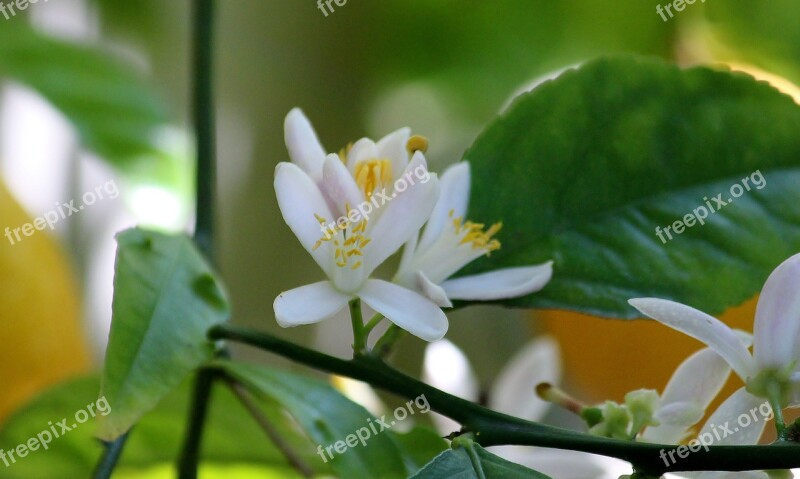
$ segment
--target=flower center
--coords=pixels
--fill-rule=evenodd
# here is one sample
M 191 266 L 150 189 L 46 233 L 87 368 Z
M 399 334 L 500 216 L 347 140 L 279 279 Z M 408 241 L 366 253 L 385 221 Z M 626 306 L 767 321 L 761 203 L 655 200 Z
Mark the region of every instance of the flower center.
M 476 223 L 469 221 L 464 222 L 462 217 L 454 217 L 454 210 L 450 210 L 449 217 L 452 218 L 452 222 L 456 235 L 460 237 L 459 245 L 471 243 L 473 249 L 484 249 L 487 254 L 501 247 L 501 243 L 492 237 L 503 227 L 501 222 L 495 223 L 485 230 L 485 224 Z
M 361 161 L 356 164 L 354 175 L 356 183 L 364 194 L 367 200 L 370 200 L 374 192 L 379 188 L 384 188 L 389 185 L 392 180 L 392 163 L 390 159 L 371 159 Z
M 315 250 L 320 247 L 323 243 L 332 241 L 334 246 L 334 260 L 336 265 L 341 268 L 349 268 L 353 270 L 357 269 L 362 266 L 363 248 L 368 245 L 372 240 L 364 235 L 368 220 L 365 218 L 355 224 L 345 219 L 344 224 L 334 223 L 330 223 L 324 218 L 317 214 L 315 214 L 316 219 L 324 229 L 325 233 L 315 244 L 312 249 Z M 345 204 L 345 211 L 350 211 L 350 205 Z

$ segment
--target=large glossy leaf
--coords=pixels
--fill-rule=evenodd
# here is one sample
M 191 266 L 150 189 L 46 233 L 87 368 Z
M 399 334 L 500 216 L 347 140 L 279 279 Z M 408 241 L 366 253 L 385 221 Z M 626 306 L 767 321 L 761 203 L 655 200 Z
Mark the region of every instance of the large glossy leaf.
M 227 387 L 215 386 L 203 440 L 203 467 L 208 466 L 208 473 L 201 471 L 201 477 L 214 477 L 211 472 L 221 470 L 244 470 L 246 465 L 263 467 L 276 472 L 276 477 L 295 477 L 282 453 L 276 449 Z M 191 381 L 187 381 L 167 397 L 150 413 L 144 416 L 130 434 L 116 473 L 121 477 L 174 477 L 174 460 L 178 457 L 185 432 L 187 409 L 191 395 Z M 69 479 L 89 477 L 102 453 L 101 443 L 94 436 L 95 423 L 90 420 L 49 443 L 47 451 L 40 447 L 7 467 L 0 462 L 4 479 Z M 77 412 L 98 401 L 99 378 L 92 377 L 68 382 L 47 391 L 13 414 L 0 428 L 0 448 L 8 451 L 49 429 L 49 422 L 56 424 L 64 418 L 69 418 L 68 427 Z M 315 469 L 320 473 L 328 471 L 310 450 L 310 443 L 300 434 L 295 423 L 289 421 L 277 406 L 264 404 L 263 412 L 308 465 L 321 466 Z M 306 455 L 299 452 L 309 450 Z
M 111 331 L 106 356 L 101 395 L 105 396 L 112 407 L 112 413 L 100 418 L 98 435 L 105 439 L 112 439 L 125 432 L 146 412 L 151 409 L 194 370 L 212 357 L 213 345 L 205 338 L 209 326 L 225 321 L 228 316 L 227 300 L 211 269 L 189 238 L 184 235 L 173 236 L 139 229 L 132 229 L 118 234 L 118 249 L 115 270 Z
M 555 260 L 553 280 L 541 292 L 506 303 L 514 306 L 569 309 L 613 317 L 636 317 L 626 300 L 640 295 L 669 298 L 715 313 L 745 300 L 758 291 L 771 270 L 800 247 L 800 108 L 788 97 L 746 75 L 693 68 L 685 71 L 659 61 L 626 57 L 596 60 L 570 72 L 518 99 L 508 111 L 487 127 L 464 156 L 472 165 L 472 187 L 469 217 L 480 222 L 503 221 L 502 248 L 466 270 L 470 273 Z M 661 241 L 656 233 L 701 207 L 706 208 L 707 219 Z M 731 202 L 731 187 L 746 180 L 749 189 Z M 728 205 L 721 207 L 712 199 L 718 195 Z
M 156 132 L 166 123 L 166 114 L 160 101 L 145 84 L 136 70 L 108 52 L 98 47 L 67 42 L 44 36 L 28 27 L 20 20 L 0 29 L 0 75 L 33 88 L 60 110 L 76 126 L 85 146 L 113 164 L 124 169 L 134 166 L 137 159 L 145 157 L 167 160 L 157 144 Z
M 339 477 L 345 478 L 358 477 L 404 478 L 416 469 L 406 467 L 400 447 L 390 430 L 385 432 L 365 408 L 354 403 L 325 383 L 260 366 L 219 360 L 218 366 L 239 381 L 265 398 L 275 401 L 288 410 L 318 446 L 316 451 L 319 455 L 316 462 L 330 464 Z M 347 437 L 368 436 L 363 442 L 350 440 L 354 447 L 346 447 Z M 384 421 L 391 426 L 395 423 L 388 418 Z M 370 432 L 370 425 L 374 425 L 376 434 Z M 331 447 L 340 442 L 338 451 Z
M 424 468 L 409 479 L 478 479 L 482 478 L 491 479 L 549 479 L 549 477 L 536 471 L 508 461 L 490 453 L 476 444 L 471 445 L 474 450 L 474 455 L 471 459 L 469 451 L 461 447 L 443 452 Z

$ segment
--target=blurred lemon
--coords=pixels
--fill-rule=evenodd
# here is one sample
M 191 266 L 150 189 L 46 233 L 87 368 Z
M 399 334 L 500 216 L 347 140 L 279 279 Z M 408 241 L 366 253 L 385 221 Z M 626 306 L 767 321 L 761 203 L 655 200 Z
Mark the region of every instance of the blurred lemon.
M 33 394 L 45 387 L 68 377 L 88 370 L 88 349 L 80 325 L 78 293 L 67 259 L 46 229 L 25 237 L 20 231 L 20 242 L 16 239 L 13 230 L 33 221 L 12 196 L 4 183 L 0 180 L 0 235 L 10 231 L 11 240 L 4 235 L 0 240 L 0 306 L 3 318 L 0 322 L 0 383 L 2 390 L 0 397 L 0 421 Z
M 649 320 L 616 320 L 599 318 L 565 311 L 544 311 L 536 314 L 538 325 L 558 338 L 562 349 L 566 381 L 565 386 L 578 397 L 590 403 L 608 399 L 621 401 L 627 392 L 641 388 L 648 388 L 662 391 L 677 366 L 691 354 L 705 346 L 700 342 L 655 321 Z M 757 300 L 753 298 L 740 306 L 729 310 L 718 318 L 730 326 L 751 333 Z M 734 376 L 718 398 L 725 399 L 743 384 Z

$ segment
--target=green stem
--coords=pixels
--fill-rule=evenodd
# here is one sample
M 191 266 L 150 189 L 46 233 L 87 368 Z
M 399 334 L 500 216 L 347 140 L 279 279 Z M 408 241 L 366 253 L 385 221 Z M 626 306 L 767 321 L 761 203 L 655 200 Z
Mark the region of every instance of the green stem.
M 367 323 L 364 328 L 365 334 L 368 337 L 371 332 L 384 318 L 384 316 L 377 312 Z
M 178 479 L 196 479 L 198 472 L 200 452 L 205 422 L 210 403 L 211 391 L 216 373 L 212 370 L 203 369 L 197 374 L 189 421 L 184 439 L 184 443 L 178 466 Z
M 354 340 L 353 347 L 355 356 L 364 355 L 366 352 L 367 335 L 363 321 L 360 299 L 356 298 L 349 302 L 349 307 L 351 318 Z
M 767 386 L 767 390 L 768 400 L 773 410 L 778 441 L 788 441 L 788 431 L 783 414 L 781 398 L 781 388 L 780 384 L 774 381 L 770 381 Z
M 194 18 L 193 85 L 192 92 L 193 118 L 196 140 L 197 159 L 196 170 L 196 214 L 194 240 L 209 261 L 214 262 L 214 214 L 216 191 L 215 126 L 213 94 L 213 70 L 212 66 L 213 54 L 213 0 L 196 0 Z
M 737 471 L 800 468 L 800 445 L 784 443 L 780 446 L 710 446 L 707 452 L 695 453 L 680 459 L 673 465 L 667 466 L 662 455 L 678 446 L 630 442 L 598 437 L 532 422 L 502 414 L 444 392 L 393 369 L 377 358 L 366 356 L 345 360 L 314 351 L 267 334 L 238 326 L 225 324 L 213 327 L 208 333 L 211 340 L 226 339 L 241 342 L 279 355 L 318 370 L 354 378 L 410 400 L 424 394 L 433 410 L 462 424 L 475 436 L 475 441 L 484 446 L 516 444 L 574 450 L 619 458 L 633 464 L 638 471 L 657 477 L 666 472 L 687 471 Z
M 216 194 L 215 130 L 213 98 L 213 28 L 214 6 L 213 0 L 196 0 L 194 14 L 194 39 L 192 86 L 193 120 L 195 129 L 197 161 L 196 192 L 196 216 L 194 240 L 200 250 L 210 262 L 214 264 L 214 213 Z M 190 418 L 181 455 L 178 464 L 179 479 L 196 479 L 198 469 L 203 432 L 208 411 L 214 378 L 214 372 L 202 369 L 197 376 L 193 395 Z
M 404 334 L 404 330 L 393 323 L 375 344 L 372 352 L 374 357 L 381 358 L 385 358 L 390 353 L 393 346 Z
M 129 431 L 111 442 L 105 444 L 105 450 L 92 476 L 93 479 L 109 479 L 111 476 L 117 464 L 129 435 Z

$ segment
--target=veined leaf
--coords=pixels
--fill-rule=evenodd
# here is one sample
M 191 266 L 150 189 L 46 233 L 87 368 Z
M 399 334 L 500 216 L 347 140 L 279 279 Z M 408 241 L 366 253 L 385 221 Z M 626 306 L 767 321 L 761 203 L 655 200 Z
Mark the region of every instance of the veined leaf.
M 482 478 L 491 479 L 550 479 L 549 477 L 536 471 L 508 461 L 488 452 L 477 444 L 472 444 L 475 454 L 472 458 L 466 449 L 461 447 L 443 452 L 424 468 L 409 479 L 478 479 Z
M 791 98 L 746 75 L 695 68 L 683 70 L 656 60 L 621 57 L 590 62 L 518 98 L 509 110 L 489 125 L 464 156 L 473 165 L 469 219 L 483 223 L 503 221 L 502 248 L 465 269 L 464 274 L 555 260 L 553 280 L 539 293 L 505 302 L 513 306 L 575 310 L 604 316 L 630 318 L 638 315 L 626 302 L 629 298 L 647 296 L 672 299 L 714 314 L 754 296 L 772 269 L 800 248 L 800 108 Z
M 313 441 L 318 443 L 318 462 L 330 464 L 338 477 L 347 478 L 365 477 L 396 478 L 406 478 L 413 468 L 406 468 L 401 450 L 391 431 L 385 431 L 379 422 L 363 407 L 351 401 L 326 383 L 259 366 L 228 361 L 219 361 L 215 363 L 228 374 L 265 398 L 275 401 L 289 411 Z M 390 427 L 396 423 L 386 418 L 385 423 Z
M 99 419 L 99 437 L 110 441 L 125 432 L 146 412 L 155 407 L 162 398 L 181 383 L 188 375 L 212 357 L 213 345 L 205 336 L 208 328 L 229 318 L 227 300 L 211 269 L 189 238 L 184 235 L 173 236 L 132 228 L 117 235 L 118 249 L 115 270 L 111 331 L 106 356 L 101 394 L 111 403 L 112 413 Z

